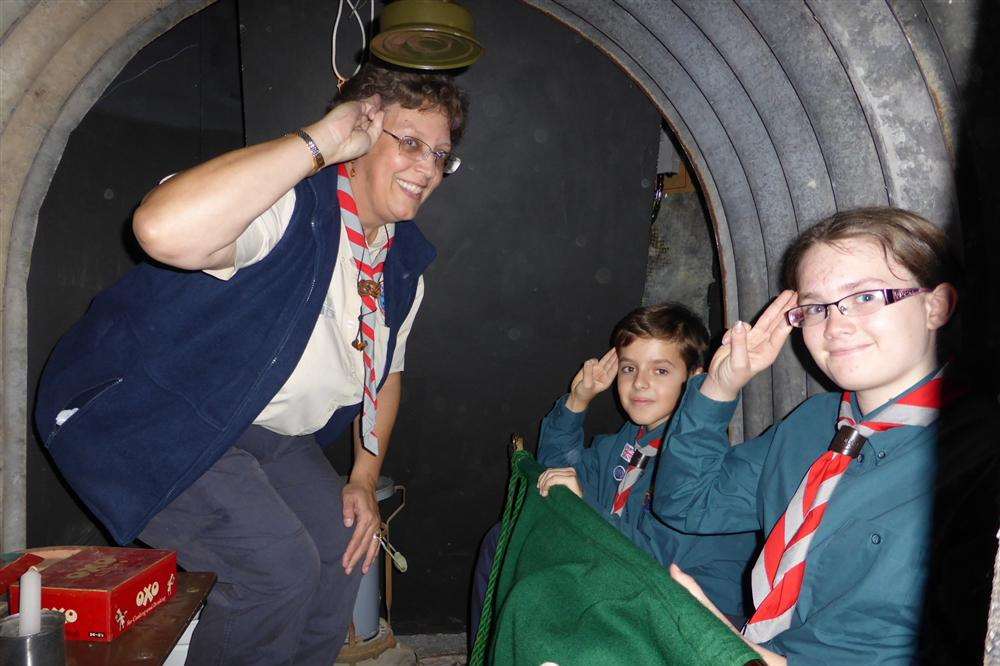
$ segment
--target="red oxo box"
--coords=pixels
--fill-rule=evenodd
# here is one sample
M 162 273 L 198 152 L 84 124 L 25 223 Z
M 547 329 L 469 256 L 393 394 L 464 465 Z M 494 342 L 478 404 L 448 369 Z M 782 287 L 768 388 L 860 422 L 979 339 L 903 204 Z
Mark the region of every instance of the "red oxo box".
M 43 608 L 62 612 L 66 615 L 65 632 L 67 640 L 108 642 L 120 635 L 176 593 L 176 555 L 173 551 L 103 547 L 88 547 L 46 568 L 41 572 L 42 588 L 41 602 Z M 19 610 L 19 582 L 10 586 L 10 607 L 12 613 Z

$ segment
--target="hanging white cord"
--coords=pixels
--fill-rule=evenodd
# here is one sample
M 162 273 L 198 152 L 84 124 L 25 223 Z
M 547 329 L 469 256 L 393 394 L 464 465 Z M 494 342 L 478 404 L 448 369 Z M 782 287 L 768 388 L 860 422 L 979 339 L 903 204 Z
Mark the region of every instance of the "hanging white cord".
M 366 0 L 358 0 L 355 4 L 349 0 L 338 0 L 338 9 L 332 35 L 332 67 L 335 75 L 338 81 L 338 88 L 351 77 L 344 77 L 339 71 L 337 65 L 337 38 L 339 30 L 339 26 L 345 1 L 356 19 L 359 26 L 362 41 L 361 46 L 362 56 L 361 60 L 363 61 L 365 52 L 367 47 L 367 33 L 362 19 L 358 11 L 358 9 Z M 374 0 L 367 0 L 370 3 L 370 24 L 374 23 Z M 361 67 L 361 62 L 359 62 L 353 73 L 350 76 L 357 74 Z

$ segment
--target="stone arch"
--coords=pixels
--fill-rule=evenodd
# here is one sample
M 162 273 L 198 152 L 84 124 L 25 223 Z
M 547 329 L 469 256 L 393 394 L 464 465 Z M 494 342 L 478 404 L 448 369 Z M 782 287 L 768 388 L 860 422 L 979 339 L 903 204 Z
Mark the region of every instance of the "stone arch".
M 854 2 L 742 0 L 684 0 L 593 2 L 586 0 L 523 0 L 593 42 L 634 79 L 655 104 L 683 148 L 701 186 L 716 235 L 722 278 L 726 325 L 753 320 L 779 288 L 783 249 L 800 230 L 836 211 L 867 205 L 893 205 L 914 210 L 958 236 L 958 211 L 954 178 L 959 91 L 967 73 L 978 12 L 977 3 L 933 4 L 907 0 L 858 0 Z M 736 441 L 759 433 L 820 387 L 807 373 L 795 353 L 787 346 L 773 367 L 757 376 L 743 391 L 742 410 L 732 422 Z
M 710 210 L 719 250 L 727 323 L 753 317 L 777 286 L 781 250 L 799 228 L 826 214 L 861 204 L 888 203 L 914 209 L 942 225 L 959 223 L 954 183 L 961 90 L 968 77 L 980 3 L 925 3 L 920 0 L 859 0 L 849 3 L 814 0 L 719 0 L 682 0 L 594 2 L 590 0 L 521 0 L 579 33 L 602 50 L 642 87 L 674 131 L 696 173 Z M 3 442 L 0 505 L 3 550 L 22 548 L 25 540 L 26 350 L 26 283 L 39 209 L 71 132 L 124 65 L 148 42 L 215 0 L 152 0 L 64 2 L 49 0 L 7 0 L 0 5 L 0 271 L 5 283 L 0 314 Z M 745 390 L 746 414 L 735 420 L 737 434 L 754 433 L 802 399 L 813 386 L 790 352 L 765 376 Z M 995 582 L 991 630 L 1000 623 Z
M 112 0 L 104 2 L 5 2 L 0 17 L 0 77 L 0 154 L 0 272 L 4 279 L 2 327 L 3 425 L 2 482 L 0 486 L 0 507 L 2 511 L 2 548 L 7 551 L 25 546 L 25 451 L 28 420 L 26 286 L 39 210 L 72 131 L 119 72 L 140 49 L 161 34 L 215 0 L 135 0 L 123 3 Z

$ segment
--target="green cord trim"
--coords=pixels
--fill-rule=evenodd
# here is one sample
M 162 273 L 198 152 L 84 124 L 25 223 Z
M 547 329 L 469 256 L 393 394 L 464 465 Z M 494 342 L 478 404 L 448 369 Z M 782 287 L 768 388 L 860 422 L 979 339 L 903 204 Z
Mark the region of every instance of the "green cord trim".
M 497 583 L 514 525 L 523 505 L 527 488 L 526 477 L 518 465 L 519 461 L 531 455 L 525 451 L 514 451 L 511 461 L 511 474 L 496 552 L 491 568 L 479 626 L 468 666 L 485 666 L 485 656 L 492 631 L 493 609 Z

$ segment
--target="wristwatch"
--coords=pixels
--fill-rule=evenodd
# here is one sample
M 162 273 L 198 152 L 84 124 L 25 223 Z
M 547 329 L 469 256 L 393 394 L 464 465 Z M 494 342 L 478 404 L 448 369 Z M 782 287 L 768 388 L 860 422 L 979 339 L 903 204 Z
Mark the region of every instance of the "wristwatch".
M 325 160 L 320 150 L 310 135 L 302 129 L 297 129 L 293 133 L 303 140 L 306 144 L 312 155 L 314 163 L 314 169 L 312 173 L 314 174 L 325 166 Z

